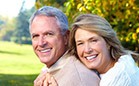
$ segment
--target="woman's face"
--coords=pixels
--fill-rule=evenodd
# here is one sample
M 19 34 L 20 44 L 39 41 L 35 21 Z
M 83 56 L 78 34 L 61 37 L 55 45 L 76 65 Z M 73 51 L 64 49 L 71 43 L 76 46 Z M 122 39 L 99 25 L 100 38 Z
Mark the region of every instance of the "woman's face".
M 113 66 L 113 62 L 110 56 L 108 46 L 105 40 L 100 36 L 94 32 L 89 32 L 89 31 L 78 28 L 75 34 L 75 38 L 77 53 L 79 57 L 80 60 L 90 69 L 95 69 L 100 73 L 104 73 Z

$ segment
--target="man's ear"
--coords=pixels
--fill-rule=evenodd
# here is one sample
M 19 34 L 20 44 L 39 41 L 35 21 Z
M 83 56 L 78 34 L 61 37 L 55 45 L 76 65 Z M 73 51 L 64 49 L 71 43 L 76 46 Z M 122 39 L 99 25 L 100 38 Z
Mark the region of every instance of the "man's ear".
M 69 40 L 69 36 L 70 32 L 68 29 L 65 33 L 64 37 L 65 45 L 68 45 Z

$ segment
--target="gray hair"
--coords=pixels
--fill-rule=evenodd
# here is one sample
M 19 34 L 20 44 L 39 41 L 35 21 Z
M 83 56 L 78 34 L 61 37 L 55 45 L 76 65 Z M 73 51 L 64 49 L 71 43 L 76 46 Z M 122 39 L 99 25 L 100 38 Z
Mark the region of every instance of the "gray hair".
M 48 6 L 43 6 L 43 7 L 37 10 L 31 17 L 29 21 L 30 25 L 31 25 L 32 22 L 36 16 L 41 15 L 47 16 L 50 17 L 48 16 L 55 17 L 57 19 L 58 23 L 60 26 L 60 28 L 62 32 L 62 34 L 66 34 L 65 33 L 68 29 L 68 20 L 65 14 L 60 10 L 54 7 Z

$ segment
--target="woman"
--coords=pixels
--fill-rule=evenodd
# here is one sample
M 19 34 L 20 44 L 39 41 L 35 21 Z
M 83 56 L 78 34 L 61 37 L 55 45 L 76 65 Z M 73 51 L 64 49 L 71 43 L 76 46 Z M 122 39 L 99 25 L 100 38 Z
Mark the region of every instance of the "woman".
M 73 24 L 70 37 L 70 41 L 69 45 L 70 49 L 70 54 L 75 55 L 76 55 L 76 57 L 80 59 L 80 61 L 84 64 L 90 69 L 94 69 L 98 71 L 100 75 L 101 80 L 100 81 L 100 86 L 139 86 L 139 82 L 138 84 L 139 78 L 139 69 L 135 63 L 135 62 L 133 58 L 139 58 L 139 55 L 135 53 L 124 49 L 121 44 L 117 37 L 115 32 L 112 28 L 110 24 L 103 18 L 100 17 L 100 16 L 89 14 L 85 14 L 78 16 Z M 55 83 L 54 79 L 50 82 L 54 84 L 56 84 L 52 86 L 57 86 L 56 81 Z
M 76 55 L 81 61 L 83 63 L 90 69 L 94 69 L 98 71 L 100 74 L 101 81 L 100 82 L 100 86 L 139 86 L 139 82 L 138 84 L 139 78 L 139 69 L 135 63 L 133 58 L 139 58 L 139 55 L 130 51 L 124 49 L 121 44 L 117 37 L 115 32 L 112 28 L 110 24 L 103 18 L 100 17 L 100 16 L 89 14 L 85 14 L 78 16 L 73 24 L 71 33 L 70 38 L 70 53 Z

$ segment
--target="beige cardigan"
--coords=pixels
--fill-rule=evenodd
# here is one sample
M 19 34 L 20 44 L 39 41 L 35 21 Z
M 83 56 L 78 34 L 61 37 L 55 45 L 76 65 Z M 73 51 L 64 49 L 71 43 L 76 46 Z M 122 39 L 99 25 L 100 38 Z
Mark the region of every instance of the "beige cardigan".
M 55 78 L 59 86 L 99 86 L 99 83 L 100 79 L 94 71 L 90 70 L 83 65 L 76 57 L 67 55 L 65 55 L 60 58 L 61 59 L 62 57 L 62 60 L 59 60 L 63 62 L 57 62 L 61 64 L 60 65 L 56 63 L 52 69 L 52 71 L 49 71 Z

